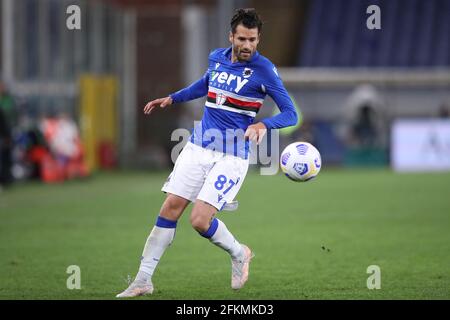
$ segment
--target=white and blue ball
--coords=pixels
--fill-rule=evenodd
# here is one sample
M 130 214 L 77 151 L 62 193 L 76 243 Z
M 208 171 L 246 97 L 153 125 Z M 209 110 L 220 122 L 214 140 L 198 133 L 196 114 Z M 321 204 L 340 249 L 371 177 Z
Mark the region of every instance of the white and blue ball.
M 318 150 L 311 144 L 307 142 L 294 142 L 296 143 L 289 144 L 283 151 L 280 158 L 280 165 L 282 170 L 287 177 L 293 181 L 302 182 L 308 181 L 317 176 L 320 171 L 322 165 L 321 160 L 321 156 Z

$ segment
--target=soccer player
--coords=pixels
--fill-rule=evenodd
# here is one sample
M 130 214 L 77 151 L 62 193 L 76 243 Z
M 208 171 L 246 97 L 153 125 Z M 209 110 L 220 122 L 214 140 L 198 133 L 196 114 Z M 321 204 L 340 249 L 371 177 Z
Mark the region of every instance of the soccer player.
M 275 129 L 295 125 L 299 119 L 296 110 L 274 66 L 269 60 L 258 53 L 257 48 L 262 27 L 262 21 L 254 9 L 238 9 L 232 18 L 229 36 L 231 47 L 214 50 L 209 56 L 209 67 L 202 78 L 188 87 L 162 98 L 151 101 L 144 107 L 144 113 L 149 114 L 157 107 L 165 108 L 173 104 L 188 101 L 207 96 L 203 117 L 200 123 L 194 127 L 190 140 L 179 155 L 172 171 L 162 189 L 167 195 L 151 232 L 144 247 L 139 270 L 135 279 L 126 290 L 116 297 L 132 297 L 153 293 L 152 276 L 159 261 L 164 252 L 174 239 L 177 222 L 190 202 L 194 203 L 190 218 L 191 225 L 199 234 L 227 252 L 231 258 L 231 288 L 241 289 L 249 277 L 249 264 L 253 254 L 249 247 L 239 242 L 222 221 L 215 217 L 216 213 L 221 210 L 232 209 L 234 199 L 243 183 L 249 164 L 249 141 L 260 143 L 267 129 Z M 253 123 L 266 95 L 274 100 L 281 112 L 275 116 Z

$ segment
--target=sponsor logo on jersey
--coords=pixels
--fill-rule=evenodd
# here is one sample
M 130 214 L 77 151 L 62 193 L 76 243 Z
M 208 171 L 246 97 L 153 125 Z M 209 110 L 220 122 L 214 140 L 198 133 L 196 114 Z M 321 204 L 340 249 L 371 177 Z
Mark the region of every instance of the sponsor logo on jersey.
M 227 74 L 229 73 L 222 71 L 224 72 L 212 72 L 211 75 L 211 79 L 209 79 L 213 82 L 218 81 L 216 82 L 220 85 L 233 86 L 235 87 L 234 92 L 237 93 L 247 84 L 249 80 L 247 79 L 243 79 L 242 77 L 234 75 L 235 74 Z
M 215 66 L 216 71 L 220 65 L 220 63 L 216 63 Z

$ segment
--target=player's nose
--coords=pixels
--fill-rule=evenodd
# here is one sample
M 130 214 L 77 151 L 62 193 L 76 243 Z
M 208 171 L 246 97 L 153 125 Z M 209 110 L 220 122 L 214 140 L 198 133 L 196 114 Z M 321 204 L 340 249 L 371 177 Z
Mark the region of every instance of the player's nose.
M 243 51 L 250 52 L 251 52 L 251 47 L 250 43 L 245 43 L 242 47 Z

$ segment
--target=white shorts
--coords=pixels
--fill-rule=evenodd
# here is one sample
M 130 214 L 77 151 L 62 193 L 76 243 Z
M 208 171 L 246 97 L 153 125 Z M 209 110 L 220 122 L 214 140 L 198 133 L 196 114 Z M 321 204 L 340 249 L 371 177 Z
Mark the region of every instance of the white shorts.
M 220 211 L 228 203 L 232 202 L 236 196 L 244 180 L 247 173 L 249 163 L 249 159 L 244 159 L 208 149 L 203 148 L 192 143 L 188 142 L 177 159 L 172 172 L 163 186 L 161 190 L 164 192 L 174 194 L 193 202 L 197 199 L 207 202 L 216 208 Z

